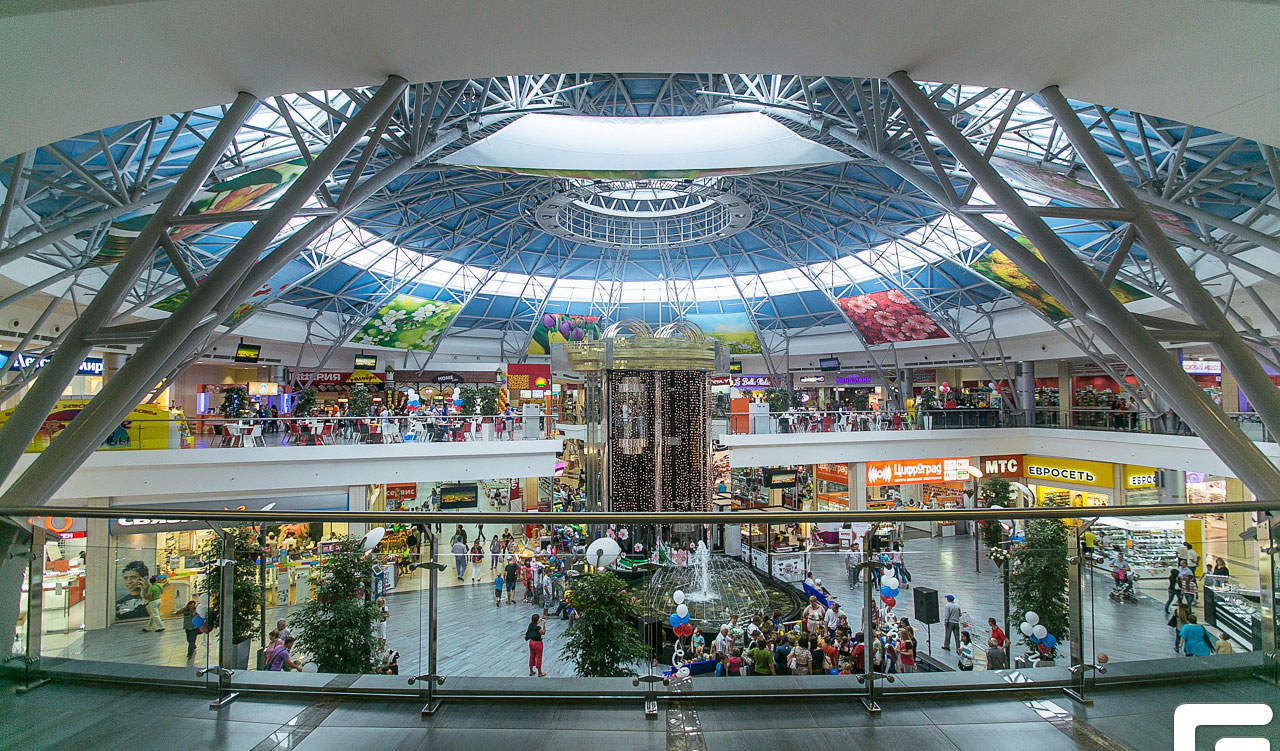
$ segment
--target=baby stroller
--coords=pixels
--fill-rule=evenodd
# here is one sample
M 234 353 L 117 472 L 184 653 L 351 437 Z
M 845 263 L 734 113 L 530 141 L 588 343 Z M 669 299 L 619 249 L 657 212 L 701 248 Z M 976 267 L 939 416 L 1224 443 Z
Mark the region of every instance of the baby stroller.
M 1109 594 L 1110 599 L 1115 602 L 1122 603 L 1126 601 L 1137 602 L 1138 599 L 1134 590 L 1133 581 L 1126 571 L 1116 567 L 1112 572 L 1113 584 L 1113 588 Z

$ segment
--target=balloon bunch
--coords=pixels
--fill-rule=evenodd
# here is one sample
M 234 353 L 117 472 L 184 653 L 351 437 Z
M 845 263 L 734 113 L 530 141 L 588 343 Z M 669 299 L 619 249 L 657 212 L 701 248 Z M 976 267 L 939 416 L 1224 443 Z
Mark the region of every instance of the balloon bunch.
M 421 404 L 420 397 L 415 389 L 411 387 L 405 390 L 406 398 L 406 411 L 412 414 L 418 412 L 420 409 Z
M 669 622 L 672 627 L 674 635 L 678 637 L 687 637 L 692 635 L 693 629 L 690 619 L 688 606 L 684 602 L 685 596 L 682 590 L 676 590 L 673 594 L 672 598 L 677 605 L 676 611 L 669 616 Z
M 885 605 L 890 608 L 894 607 L 896 603 L 896 598 L 899 593 L 900 581 L 895 577 L 891 575 L 882 578 L 880 589 L 880 598 Z
M 1039 623 L 1040 617 L 1033 611 L 1028 611 L 1019 627 L 1020 632 L 1026 637 L 1035 643 L 1038 650 L 1043 654 L 1051 652 L 1056 646 L 1056 637 L 1048 631 L 1046 627 Z

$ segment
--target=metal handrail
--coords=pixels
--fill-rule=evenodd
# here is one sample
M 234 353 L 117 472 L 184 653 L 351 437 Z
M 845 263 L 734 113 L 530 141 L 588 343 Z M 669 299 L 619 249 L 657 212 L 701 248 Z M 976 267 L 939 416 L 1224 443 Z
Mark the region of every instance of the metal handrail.
M 1280 512 L 1280 500 L 1269 501 L 1096 507 L 1049 507 L 994 509 L 890 509 L 881 511 L 711 512 L 518 512 L 334 511 L 230 510 L 95 508 L 52 506 L 13 507 L 2 512 L 9 516 L 62 516 L 88 518 L 131 518 L 199 520 L 229 522 L 292 523 L 312 521 L 396 523 L 433 523 L 578 524 L 609 523 L 646 524 L 677 523 L 731 524 L 807 522 L 829 523 L 903 521 L 957 521 L 1094 518 L 1099 516 L 1140 517 L 1195 515 L 1213 513 Z

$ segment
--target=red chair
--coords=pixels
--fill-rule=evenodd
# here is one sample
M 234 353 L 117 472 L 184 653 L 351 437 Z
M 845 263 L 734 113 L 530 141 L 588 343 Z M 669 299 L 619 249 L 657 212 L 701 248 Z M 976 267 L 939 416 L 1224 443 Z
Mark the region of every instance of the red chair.
M 320 445 L 326 445 L 331 442 L 333 430 L 333 423 L 326 421 L 321 431 L 318 436 L 313 436 Z

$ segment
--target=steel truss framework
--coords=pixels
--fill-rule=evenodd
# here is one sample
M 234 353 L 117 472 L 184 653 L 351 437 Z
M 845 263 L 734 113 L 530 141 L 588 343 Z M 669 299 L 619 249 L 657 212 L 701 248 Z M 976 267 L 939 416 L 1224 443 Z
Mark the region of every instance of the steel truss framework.
M 308 333 L 298 363 L 309 353 L 322 363 L 393 297 L 406 293 L 457 303 L 462 309 L 428 351 L 412 353 L 408 364 L 425 369 L 447 336 L 465 332 L 490 337 L 503 359 L 523 359 L 536 321 L 547 311 L 671 321 L 693 313 L 743 313 L 757 334 L 770 371 L 782 372 L 797 336 L 846 330 L 884 378 L 903 369 L 901 345 L 868 346 L 837 305 L 838 297 L 892 289 L 909 297 L 997 381 L 1014 377 L 1000 344 L 1000 321 L 1025 303 L 969 268 L 994 248 L 1005 253 L 1074 315 L 1063 320 L 1029 309 L 1118 379 L 1138 375 L 1148 410 L 1160 411 L 1164 381 L 1073 292 L 1081 272 L 1103 282 L 1122 281 L 1172 308 L 1166 317 L 1135 317 L 1145 336 L 1164 342 L 1207 342 L 1220 349 L 1273 429 L 1280 428 L 1280 411 L 1261 389 L 1259 361 L 1280 368 L 1279 319 L 1260 290 L 1277 281 L 1280 167 L 1273 147 L 1152 116 L 1061 99 L 1056 90 L 1034 93 L 951 84 L 916 84 L 902 73 L 892 80 L 775 75 L 573 75 L 519 76 L 394 86 L 293 94 L 153 118 L 54 143 L 0 163 L 5 195 L 0 221 L 0 264 L 39 262 L 48 276 L 1 301 L 0 308 L 43 289 L 102 319 L 52 336 L 41 329 L 57 301 L 37 321 L 18 349 L 42 356 L 100 344 L 152 342 L 167 320 L 150 306 L 183 290 L 192 294 L 222 276 L 235 277 L 155 370 L 152 388 L 198 357 L 208 344 L 263 310 L 304 319 Z M 544 195 L 550 178 L 465 170 L 438 161 L 529 111 L 634 117 L 696 115 L 759 111 L 850 158 L 839 165 L 728 178 L 725 183 L 762 200 L 757 221 L 736 235 L 695 247 L 607 250 L 542 233 L 528 213 L 529 197 Z M 312 188 L 288 191 L 272 205 L 195 214 L 185 213 L 194 188 L 300 157 Z M 99 252 L 112 221 L 160 207 L 131 249 L 134 269 L 102 262 Z M 1048 231 L 1079 266 L 1049 268 L 1017 240 Z M 36 371 L 10 373 L 0 397 L 30 383 Z M 230 124 L 221 149 L 206 147 L 220 124 Z M 225 269 L 251 256 L 256 268 Z M 1018 183 L 1019 170 L 1042 177 Z M 958 138 L 973 148 L 961 157 Z M 40 380 L 59 380 L 51 367 Z

